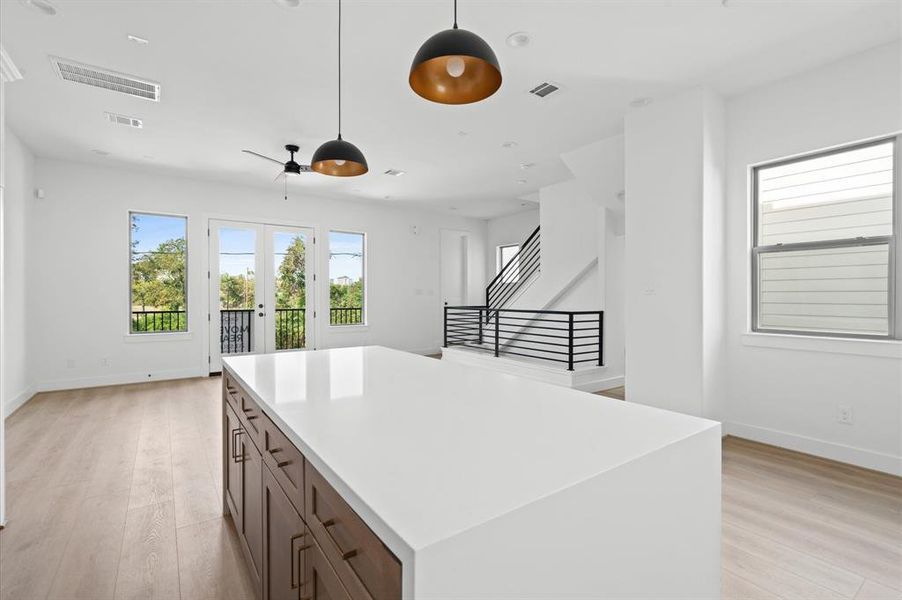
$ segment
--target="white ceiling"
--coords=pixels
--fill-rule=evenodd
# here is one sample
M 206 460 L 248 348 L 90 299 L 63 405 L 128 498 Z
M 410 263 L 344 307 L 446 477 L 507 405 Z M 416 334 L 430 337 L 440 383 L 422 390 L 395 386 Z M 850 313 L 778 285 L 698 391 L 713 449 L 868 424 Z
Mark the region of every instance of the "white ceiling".
M 407 87 L 407 74 L 413 54 L 427 37 L 450 25 L 451 0 L 344 1 L 344 137 L 365 151 L 371 170 L 366 176 L 344 180 L 311 174 L 290 180 L 291 195 L 353 196 L 375 202 L 408 203 L 484 218 L 517 211 L 538 188 L 569 177 L 559 154 L 619 132 L 630 101 L 638 97 L 661 97 L 700 83 L 730 95 L 899 38 L 900 1 L 829 1 L 729 0 L 641 1 L 460 1 L 459 24 L 482 35 L 498 53 L 504 78 L 501 90 L 487 101 L 467 106 L 441 106 L 422 100 Z M 281 195 L 281 184 L 271 184 L 279 166 L 240 153 L 243 148 L 282 158 L 284 143 L 298 143 L 301 162 L 307 162 L 316 146 L 336 135 L 336 1 L 302 0 L 300 8 L 286 9 L 269 0 L 94 0 L 53 0 L 61 14 L 48 18 L 13 0 L 0 1 L 0 40 L 26 78 L 7 89 L 7 122 L 39 156 L 175 171 L 190 176 L 268 187 Z M 65 82 L 53 73 L 48 54 L 160 81 L 162 102 L 156 103 Z M 106 122 L 104 110 L 143 118 L 145 129 L 133 130 Z M 561 84 L 562 91 L 542 102 L 526 91 L 546 80 Z M 526 48 L 508 48 L 504 39 L 514 31 L 529 31 L 533 42 Z M 149 39 L 150 44 L 141 46 L 127 40 L 127 33 Z M 402 178 L 382 174 L 388 167 L 408 171 Z M 518 166 L 526 161 L 537 166 L 524 172 Z M 502 148 L 505 141 L 517 141 L 515 149 Z

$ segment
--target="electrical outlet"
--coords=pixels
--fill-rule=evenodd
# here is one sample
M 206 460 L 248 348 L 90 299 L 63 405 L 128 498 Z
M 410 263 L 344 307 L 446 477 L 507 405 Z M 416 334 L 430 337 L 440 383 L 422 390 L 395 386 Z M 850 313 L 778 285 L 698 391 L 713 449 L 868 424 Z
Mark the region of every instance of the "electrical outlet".
M 101 360 L 101 366 L 104 367 L 109 367 L 110 365 L 110 359 L 107 357 L 103 357 Z
M 70 358 L 71 359 L 67 359 L 66 364 L 66 368 L 70 369 L 75 368 L 76 364 L 75 360 Z
M 837 407 L 836 414 L 836 420 L 838 423 L 851 425 L 853 423 L 853 419 L 852 408 L 846 405 L 841 405 Z

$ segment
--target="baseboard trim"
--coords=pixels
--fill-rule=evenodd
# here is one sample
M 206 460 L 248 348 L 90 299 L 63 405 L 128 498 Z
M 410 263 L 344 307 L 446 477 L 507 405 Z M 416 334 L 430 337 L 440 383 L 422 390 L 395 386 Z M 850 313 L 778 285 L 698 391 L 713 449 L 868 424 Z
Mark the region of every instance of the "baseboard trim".
M 601 380 L 597 383 L 601 386 L 594 390 L 586 390 L 589 391 L 598 392 L 620 387 L 625 385 L 625 376 L 616 376 Z
M 3 407 L 3 418 L 6 419 L 27 402 L 35 395 L 36 391 L 34 386 L 28 386 L 27 388 L 9 400 L 4 402 Z
M 208 368 L 190 368 L 188 369 L 175 369 L 152 372 L 138 372 L 50 381 L 41 383 L 36 386 L 36 391 L 40 392 L 87 388 L 139 383 L 157 381 L 209 376 Z
M 788 449 L 897 476 L 902 477 L 902 457 L 835 443 L 772 429 L 726 421 L 723 425 L 726 434 Z

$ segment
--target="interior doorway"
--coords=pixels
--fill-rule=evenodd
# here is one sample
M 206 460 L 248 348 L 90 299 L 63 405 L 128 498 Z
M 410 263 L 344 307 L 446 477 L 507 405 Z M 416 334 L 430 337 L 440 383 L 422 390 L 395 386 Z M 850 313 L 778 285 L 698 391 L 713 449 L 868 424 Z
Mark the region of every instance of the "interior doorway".
M 468 289 L 467 285 L 468 273 L 468 246 L 469 238 L 467 232 L 441 229 L 440 234 L 440 289 L 443 306 L 461 306 L 468 304 Z

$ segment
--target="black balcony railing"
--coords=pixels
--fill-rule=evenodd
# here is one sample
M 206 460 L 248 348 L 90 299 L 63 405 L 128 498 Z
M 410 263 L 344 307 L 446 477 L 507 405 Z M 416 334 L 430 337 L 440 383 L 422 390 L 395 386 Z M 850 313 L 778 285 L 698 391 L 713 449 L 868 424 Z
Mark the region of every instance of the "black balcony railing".
M 463 346 L 491 353 L 495 356 L 512 355 L 565 364 L 569 371 L 580 365 L 589 364 L 600 366 L 604 365 L 603 344 L 604 324 L 603 311 L 565 311 L 541 310 L 498 309 L 481 306 L 445 306 L 444 311 L 444 347 Z
M 246 353 L 252 351 L 252 325 L 254 313 L 254 309 L 220 309 L 220 322 L 221 354 L 227 354 Z
M 183 331 L 187 331 L 187 313 L 183 310 L 144 310 L 140 311 L 132 311 L 132 332 L 162 332 Z
M 247 353 L 253 351 L 253 323 L 255 315 L 255 309 L 220 309 L 221 354 Z M 306 308 L 276 308 L 275 313 L 275 334 L 276 350 L 298 349 L 307 347 L 306 332 Z M 363 323 L 361 307 L 340 307 L 330 309 L 330 325 L 350 325 Z
M 298 349 L 306 347 L 306 309 L 302 308 L 277 308 L 276 312 L 275 333 L 277 350 L 290 349 Z
M 347 325 L 362 324 L 362 307 L 337 307 L 330 309 L 330 325 Z

